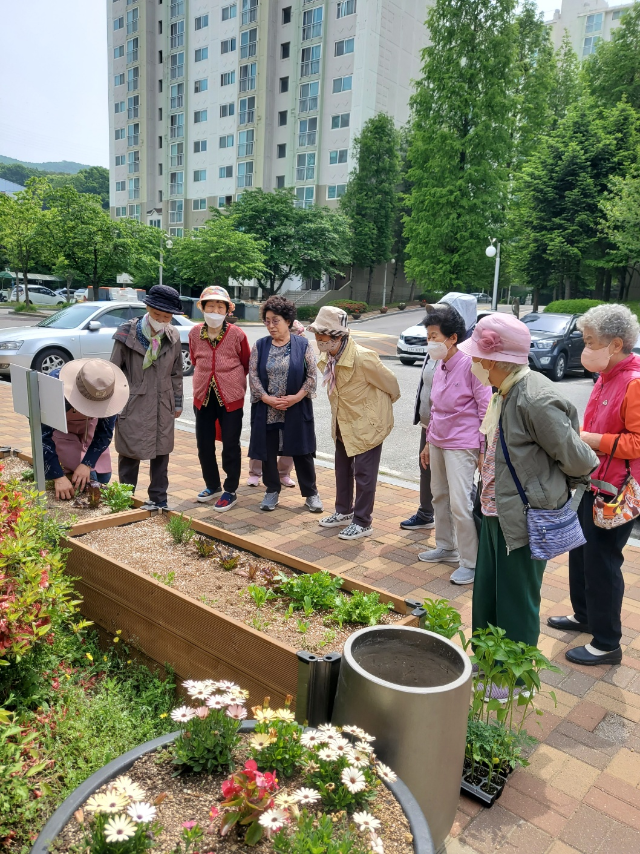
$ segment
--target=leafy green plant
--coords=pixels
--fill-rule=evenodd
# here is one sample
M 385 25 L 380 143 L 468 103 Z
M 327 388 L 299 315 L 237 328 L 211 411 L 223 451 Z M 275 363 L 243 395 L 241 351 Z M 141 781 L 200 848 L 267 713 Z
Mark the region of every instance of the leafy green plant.
M 246 844 L 252 846 L 258 844 L 264 833 L 264 829 L 259 820 L 262 815 L 274 805 L 273 796 L 279 787 L 274 772 L 259 773 L 255 760 L 248 760 L 242 770 L 234 773 L 222 785 L 222 792 L 224 799 L 221 805 L 225 810 L 221 823 L 221 835 L 227 835 L 234 826 L 239 825 L 247 828 L 244 839 Z
M 200 849 L 202 841 L 204 837 L 204 831 L 197 822 L 191 821 L 183 823 L 182 827 L 180 840 L 173 849 L 172 854 L 189 854 L 196 849 Z M 212 808 L 212 816 L 215 808 Z
M 227 571 L 233 570 L 236 567 L 239 560 L 239 555 L 231 550 L 222 549 L 216 542 L 215 546 L 215 550 L 218 556 L 219 563 L 222 568 Z
M 336 597 L 334 609 L 330 616 L 331 620 L 336 620 L 341 628 L 344 623 L 360 623 L 371 626 L 378 624 L 383 616 L 393 607 L 393 602 L 381 603 L 378 592 L 365 593 L 358 590 L 354 590 L 348 595 L 341 594 Z
M 102 502 L 111 508 L 111 512 L 120 512 L 131 508 L 134 502 L 133 498 L 134 488 L 132 485 L 120 483 L 112 480 L 102 492 Z
M 331 629 L 325 629 L 322 639 L 319 643 L 320 647 L 324 647 L 330 645 L 335 641 L 336 635 L 335 630 Z
M 568 300 L 557 300 L 549 302 L 544 308 L 544 312 L 568 314 L 583 314 L 591 308 L 603 304 L 603 300 L 589 299 L 570 299 Z
M 165 573 L 157 572 L 152 572 L 152 577 L 158 581 L 170 587 L 172 587 L 174 583 L 176 574 L 174 570 L 170 570 Z
M 216 553 L 216 544 L 210 538 L 203 536 L 195 537 L 194 544 L 195 548 L 199 556 L 205 558 L 211 557 L 212 555 Z
M 528 765 L 528 761 L 523 754 L 524 750 L 535 745 L 538 741 L 524 731 L 515 732 L 498 723 L 470 719 L 468 723 L 465 756 L 466 763 L 472 775 L 476 775 L 477 765 L 489 771 L 487 783 L 491 784 L 495 774 Z
M 342 309 L 348 313 L 365 313 L 368 309 L 368 304 L 362 301 L 348 300 L 338 300 L 328 303 L 328 304 Z
M 257 631 L 261 632 L 266 630 L 270 623 L 271 622 L 256 615 L 254 615 L 248 622 L 248 624 Z
M 36 806 L 32 800 L 32 788 L 29 784 L 29 778 L 33 778 L 47 766 L 47 761 L 32 763 L 28 761 L 31 757 L 29 751 L 34 749 L 33 742 L 37 733 L 29 732 L 22 727 L 9 722 L 10 715 L 0 720 L 0 838 L 10 839 L 14 834 L 12 817 L 19 814 L 32 821 L 36 813 Z M 40 757 L 35 749 L 36 756 Z
M 304 754 L 305 750 L 300 740 L 303 729 L 295 720 L 294 714 L 289 707 L 293 697 L 287 696 L 284 708 L 274 710 L 268 707 L 266 699 L 262 707 L 253 707 L 257 722 L 250 744 L 253 757 L 261 769 L 275 769 L 280 775 L 288 777 L 294 773 Z
M 432 599 L 428 598 L 424 600 L 423 606 L 426 612 L 424 624 L 424 628 L 429 631 L 439 634 L 450 639 L 459 631 L 461 624 L 461 618 L 457 609 L 449 604 L 449 601 L 445 599 Z
M 27 469 L 22 473 L 21 480 L 24 482 L 29 482 L 34 483 L 35 477 L 33 469 Z
M 195 532 L 192 527 L 192 521 L 190 517 L 185 517 L 183 511 L 178 515 L 174 515 L 170 517 L 165 527 L 172 538 L 175 544 L 188 544 L 195 534 Z
M 313 814 L 304 809 L 295 820 L 292 828 L 283 828 L 273 836 L 272 844 L 276 854 L 367 854 L 373 849 L 354 830 L 350 829 L 348 819 L 343 816 L 339 817 Z
M 317 306 L 300 306 L 296 308 L 296 315 L 299 320 L 314 320 L 317 315 L 319 310 Z
M 278 594 L 292 599 L 293 610 L 304 609 L 307 615 L 309 609 L 316 610 L 334 608 L 337 592 L 343 584 L 343 579 L 332 575 L 326 570 L 311 574 L 304 574 L 288 577 L 282 573 L 276 579 L 277 590 Z
M 266 602 L 276 598 L 275 594 L 270 590 L 263 586 L 252 584 L 247 586 L 246 591 L 249 594 L 257 608 L 262 608 Z
M 297 624 L 297 631 L 303 634 L 306 634 L 310 627 L 310 622 L 302 620 L 303 619 L 298 619 Z

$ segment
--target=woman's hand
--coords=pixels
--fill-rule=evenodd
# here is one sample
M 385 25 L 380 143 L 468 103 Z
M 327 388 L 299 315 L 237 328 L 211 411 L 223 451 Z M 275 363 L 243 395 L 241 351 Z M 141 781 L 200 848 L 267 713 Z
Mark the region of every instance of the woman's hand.
M 477 468 L 481 475 L 482 471 L 485 456 L 484 452 L 480 452 L 479 454 Z
M 287 395 L 276 398 L 278 402 L 276 408 L 280 410 L 285 410 L 296 404 L 301 401 L 304 396 L 305 396 L 306 392 L 299 392 L 294 395 Z
M 55 497 L 59 500 L 68 500 L 73 498 L 75 490 L 71 482 L 65 475 L 55 479 L 54 478 L 55 490 Z
M 420 463 L 422 468 L 426 470 L 429 466 L 430 459 L 429 452 L 429 446 L 427 443 L 420 453 Z
M 581 431 L 580 435 L 582 440 L 590 447 L 597 452 L 599 450 L 602 437 L 603 434 L 592 433 L 584 431 Z
M 89 466 L 80 463 L 74 472 L 71 479 L 73 485 L 82 492 L 84 490 L 90 481 L 91 470 Z M 56 482 L 56 492 L 57 490 L 57 480 Z
M 174 411 L 174 418 L 178 419 L 181 415 L 183 410 L 182 409 L 178 409 Z
M 261 397 L 262 402 L 271 407 L 275 409 L 280 408 L 279 405 L 280 398 L 270 395 L 265 394 Z

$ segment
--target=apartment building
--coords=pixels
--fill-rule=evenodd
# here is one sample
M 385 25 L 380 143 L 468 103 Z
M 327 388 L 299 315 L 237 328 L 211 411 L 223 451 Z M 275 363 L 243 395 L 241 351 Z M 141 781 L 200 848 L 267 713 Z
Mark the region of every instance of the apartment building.
M 562 0 L 561 10 L 556 9 L 552 20 L 547 22 L 551 29 L 552 40 L 556 50 L 561 46 L 565 31 L 568 32 L 573 48 L 580 59 L 585 59 L 595 51 L 597 44 L 600 40 L 610 40 L 612 33 L 620 24 L 621 19 L 631 7 L 631 3 L 610 5 L 606 0 Z
M 294 187 L 297 205 L 337 204 L 346 186 L 351 163 L 352 141 L 367 120 L 381 110 L 390 114 L 399 126 L 408 119 L 412 80 L 419 76 L 421 50 L 426 43 L 426 3 L 413 0 L 106 0 L 109 32 L 110 192 L 112 217 L 130 217 L 164 228 L 172 236 L 181 236 L 185 229 L 197 228 L 209 217 L 208 207 L 224 207 L 250 188 Z

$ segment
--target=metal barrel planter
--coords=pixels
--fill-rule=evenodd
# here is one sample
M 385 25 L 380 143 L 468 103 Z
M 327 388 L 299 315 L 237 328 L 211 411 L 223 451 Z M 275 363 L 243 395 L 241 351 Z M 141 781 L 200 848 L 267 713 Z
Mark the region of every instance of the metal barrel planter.
M 377 626 L 359 630 L 350 636 L 344 648 L 332 721 L 336 725 L 357 724 L 376 738 L 376 752 L 380 760 L 392 767 L 414 795 L 424 813 L 430 828 L 435 850 L 440 849 L 454 821 L 460 790 L 460 775 L 463 767 L 471 686 L 472 667 L 467 655 L 448 639 L 436 634 L 412 627 Z

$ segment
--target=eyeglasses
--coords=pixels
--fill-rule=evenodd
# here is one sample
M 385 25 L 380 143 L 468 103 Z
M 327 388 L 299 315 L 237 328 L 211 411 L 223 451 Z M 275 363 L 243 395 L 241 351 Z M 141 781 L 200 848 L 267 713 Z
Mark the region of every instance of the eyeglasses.
M 265 326 L 275 326 L 279 324 L 283 319 L 284 318 L 278 317 L 270 320 L 266 319 L 263 322 Z

